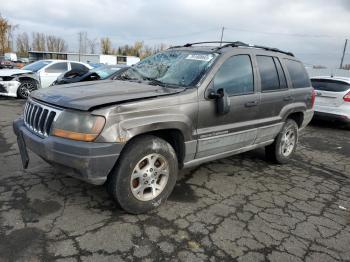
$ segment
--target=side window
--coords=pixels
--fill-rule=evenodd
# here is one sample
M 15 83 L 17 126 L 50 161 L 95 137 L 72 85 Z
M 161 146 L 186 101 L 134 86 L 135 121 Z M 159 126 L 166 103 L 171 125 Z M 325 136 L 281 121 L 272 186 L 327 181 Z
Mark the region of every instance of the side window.
M 222 88 L 226 91 L 228 95 L 236 95 L 254 93 L 254 82 L 252 66 L 251 60 L 248 55 L 237 55 L 229 58 L 224 62 L 216 74 L 214 78 L 214 86 L 216 90 Z
M 262 92 L 267 91 L 277 90 L 280 89 L 280 84 L 278 75 L 275 63 L 273 59 L 273 57 L 267 56 L 256 56 L 259 71 L 261 80 L 261 88 Z
M 83 71 L 87 71 L 89 70 L 85 65 L 78 63 L 71 62 L 71 69 L 74 70 Z
M 281 63 L 278 58 L 274 57 L 274 61 L 277 68 L 277 70 L 279 78 L 280 88 L 282 89 L 286 89 L 288 88 L 285 74 L 283 69 Z
M 65 62 L 58 62 L 60 63 L 56 63 L 52 65 L 45 69 L 45 72 L 48 73 L 62 73 L 68 70 L 67 63 Z
M 301 62 L 296 61 L 288 59 L 284 59 L 286 66 L 290 76 L 293 88 L 297 88 L 310 87 L 311 85 L 310 80 L 306 71 L 306 70 Z

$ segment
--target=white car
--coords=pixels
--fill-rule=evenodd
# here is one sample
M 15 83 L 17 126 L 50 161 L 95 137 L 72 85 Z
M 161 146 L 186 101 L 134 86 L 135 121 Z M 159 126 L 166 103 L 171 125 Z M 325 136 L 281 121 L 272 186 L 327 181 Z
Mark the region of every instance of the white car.
M 93 68 L 89 65 L 84 63 L 72 61 L 62 60 L 40 60 L 25 66 L 21 69 L 4 69 L 0 70 L 0 95 L 10 96 L 14 97 L 27 98 L 30 92 L 39 88 L 46 88 L 50 86 L 57 78 L 60 75 L 64 72 L 74 69 L 81 70 L 88 70 Z
M 339 120 L 350 124 L 350 78 L 340 77 L 324 77 L 315 77 L 311 78 L 312 85 L 314 88 L 316 93 L 315 106 L 314 108 L 316 117 L 328 119 L 333 120 Z

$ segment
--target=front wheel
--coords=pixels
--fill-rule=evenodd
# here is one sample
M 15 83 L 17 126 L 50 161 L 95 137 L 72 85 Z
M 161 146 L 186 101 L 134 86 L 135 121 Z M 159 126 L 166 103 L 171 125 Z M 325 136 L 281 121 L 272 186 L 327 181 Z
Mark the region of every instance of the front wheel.
M 154 209 L 167 199 L 176 184 L 178 165 L 176 154 L 172 146 L 164 140 L 154 136 L 147 135 L 136 138 L 128 144 L 122 153 L 118 161 L 116 166 L 109 176 L 107 183 L 108 191 L 122 208 L 128 212 L 134 214 L 144 213 Z
M 23 80 L 25 81 L 21 81 L 21 83 L 19 87 L 18 86 L 17 95 L 18 97 L 23 99 L 27 99 L 30 93 L 35 90 L 37 89 L 37 84 L 33 81 L 27 80 Z
M 295 152 L 298 140 L 298 126 L 296 122 L 292 119 L 287 119 L 287 120 L 282 129 L 275 139 L 274 143 L 270 145 L 265 147 L 265 152 L 268 159 L 272 161 L 277 163 L 282 164 L 288 163 L 290 159 Z

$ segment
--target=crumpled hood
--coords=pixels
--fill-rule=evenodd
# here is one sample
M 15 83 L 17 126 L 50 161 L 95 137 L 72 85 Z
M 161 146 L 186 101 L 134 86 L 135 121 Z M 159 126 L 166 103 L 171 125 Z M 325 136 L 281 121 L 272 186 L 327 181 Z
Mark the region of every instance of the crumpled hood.
M 167 88 L 159 86 L 148 85 L 143 83 L 113 80 L 101 80 L 99 81 L 83 82 L 72 84 L 60 85 L 42 89 L 32 92 L 30 96 L 35 99 L 54 105 L 61 107 L 81 110 L 86 111 L 90 110 L 92 108 L 109 104 L 115 104 L 129 101 L 142 99 L 178 93 L 183 91 L 185 89 L 177 88 Z
M 0 72 L 0 77 L 3 76 L 11 76 L 15 75 L 22 74 L 32 73 L 33 72 L 29 70 L 17 69 L 1 69 Z

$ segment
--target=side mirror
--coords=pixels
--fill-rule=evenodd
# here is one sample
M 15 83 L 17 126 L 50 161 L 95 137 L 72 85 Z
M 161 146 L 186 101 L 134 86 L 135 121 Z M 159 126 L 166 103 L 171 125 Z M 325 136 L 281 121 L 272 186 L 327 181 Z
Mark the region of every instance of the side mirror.
M 220 114 L 225 114 L 229 112 L 230 110 L 230 101 L 228 96 L 223 88 L 221 88 L 215 91 L 213 89 L 209 91 L 208 98 L 211 99 L 215 99 L 216 101 L 217 109 L 217 113 Z

